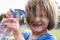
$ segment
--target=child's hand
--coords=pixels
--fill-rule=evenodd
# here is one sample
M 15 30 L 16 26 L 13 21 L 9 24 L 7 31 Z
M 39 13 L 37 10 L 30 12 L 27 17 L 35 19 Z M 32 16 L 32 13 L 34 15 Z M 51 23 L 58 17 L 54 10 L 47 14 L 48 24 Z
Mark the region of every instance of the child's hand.
M 10 9 L 7 13 L 3 14 L 2 15 L 3 18 L 8 18 L 6 19 L 12 23 L 9 24 L 5 23 L 4 25 L 7 27 L 11 28 L 12 29 L 14 30 L 12 31 L 17 31 L 15 30 L 19 29 L 19 22 L 18 13 L 20 12 L 16 11 L 16 18 L 13 18 L 13 14 L 12 16 L 13 11 Z M 15 26 L 15 27 L 14 28 L 14 26 Z
M 8 28 L 11 28 L 13 30 L 13 34 L 16 40 L 24 40 L 24 38 L 21 33 L 21 31 L 19 27 L 19 22 L 14 18 L 7 18 L 7 22 L 8 21 L 12 23 L 3 23 L 3 27 L 4 26 Z
M 11 23 L 2 23 L 4 24 L 2 25 L 8 28 L 10 28 L 14 31 L 18 31 L 20 29 L 19 26 L 19 22 L 14 18 L 5 18 L 8 20 L 6 21 Z
M 12 22 L 10 24 L 8 23 L 4 23 L 3 25 L 8 28 L 11 28 L 13 30 L 13 34 L 16 40 L 24 40 L 24 38 L 21 33 L 21 31 L 19 27 L 20 26 L 19 23 L 19 19 L 21 21 L 18 17 L 18 12 L 16 12 L 16 18 L 13 18 L 12 11 L 13 10 L 8 10 L 10 11 L 6 13 L 8 14 L 2 14 L 3 19 L 4 18 L 7 18 L 7 22 L 8 21 Z

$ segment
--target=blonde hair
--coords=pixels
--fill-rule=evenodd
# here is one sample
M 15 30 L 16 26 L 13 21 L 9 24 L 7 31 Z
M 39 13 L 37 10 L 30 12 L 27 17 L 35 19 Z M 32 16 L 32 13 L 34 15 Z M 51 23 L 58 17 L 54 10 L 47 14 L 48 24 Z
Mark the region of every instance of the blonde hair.
M 57 20 L 56 21 L 57 17 L 56 14 L 55 9 L 52 2 L 49 0 L 29 0 L 25 8 L 27 12 L 26 15 L 26 20 L 28 24 L 29 24 L 29 23 L 31 16 L 35 14 L 36 9 L 36 5 L 39 4 L 39 6 L 43 6 L 45 8 L 47 15 L 47 16 L 49 20 L 49 24 L 47 28 L 49 30 L 53 29 L 55 26 L 56 28 Z

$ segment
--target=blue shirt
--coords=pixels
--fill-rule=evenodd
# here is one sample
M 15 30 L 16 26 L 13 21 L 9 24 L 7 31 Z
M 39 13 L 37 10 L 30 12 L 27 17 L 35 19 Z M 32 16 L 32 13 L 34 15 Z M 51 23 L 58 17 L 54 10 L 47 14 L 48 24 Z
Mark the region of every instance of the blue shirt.
M 53 36 L 50 32 L 49 34 L 48 32 L 44 34 L 32 39 L 33 40 L 56 40 L 55 36 Z M 27 39 L 29 36 L 31 32 L 29 31 L 23 31 L 22 33 L 25 39 L 26 40 L 27 40 Z

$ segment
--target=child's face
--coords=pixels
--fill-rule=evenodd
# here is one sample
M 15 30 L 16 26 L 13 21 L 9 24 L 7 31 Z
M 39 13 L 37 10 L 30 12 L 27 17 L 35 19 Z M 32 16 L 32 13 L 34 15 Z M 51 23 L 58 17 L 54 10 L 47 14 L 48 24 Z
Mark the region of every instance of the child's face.
M 37 32 L 41 32 L 46 29 L 47 29 L 49 22 L 49 20 L 48 20 L 46 11 L 43 6 L 41 9 L 39 5 L 37 5 L 36 8 L 36 14 L 33 20 L 31 21 L 30 21 L 29 25 L 30 23 L 30 27 L 32 31 Z M 32 17 L 31 16 L 31 18 L 32 18 Z

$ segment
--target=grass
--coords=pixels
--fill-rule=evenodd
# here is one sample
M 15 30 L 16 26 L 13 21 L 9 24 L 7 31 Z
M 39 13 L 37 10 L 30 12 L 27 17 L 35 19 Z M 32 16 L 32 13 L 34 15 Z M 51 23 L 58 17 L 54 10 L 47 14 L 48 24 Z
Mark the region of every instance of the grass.
M 59 29 L 55 29 L 50 31 L 53 35 L 54 34 L 55 37 L 56 35 L 57 40 L 60 40 L 60 30 Z

